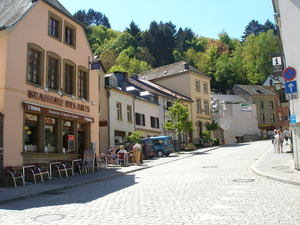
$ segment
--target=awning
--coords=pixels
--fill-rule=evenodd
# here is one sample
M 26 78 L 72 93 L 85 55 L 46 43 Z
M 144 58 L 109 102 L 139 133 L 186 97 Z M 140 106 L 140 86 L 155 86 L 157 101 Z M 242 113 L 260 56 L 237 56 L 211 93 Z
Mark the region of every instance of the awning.
M 99 116 L 99 127 L 108 126 L 108 121 L 105 119 Z

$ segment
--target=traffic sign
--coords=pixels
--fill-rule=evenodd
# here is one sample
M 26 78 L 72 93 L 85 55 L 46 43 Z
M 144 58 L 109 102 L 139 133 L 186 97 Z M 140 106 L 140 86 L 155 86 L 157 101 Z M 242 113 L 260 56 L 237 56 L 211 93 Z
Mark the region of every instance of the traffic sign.
M 285 90 L 286 94 L 295 93 L 297 93 L 297 85 L 296 81 L 289 81 L 291 82 L 286 82 L 285 85 Z
M 290 117 L 290 124 L 296 124 L 296 114 L 291 114 Z
M 286 68 L 285 68 L 282 74 L 283 78 L 288 81 L 293 81 L 291 80 L 295 79 L 296 75 L 296 70 L 292 67 L 288 67 Z

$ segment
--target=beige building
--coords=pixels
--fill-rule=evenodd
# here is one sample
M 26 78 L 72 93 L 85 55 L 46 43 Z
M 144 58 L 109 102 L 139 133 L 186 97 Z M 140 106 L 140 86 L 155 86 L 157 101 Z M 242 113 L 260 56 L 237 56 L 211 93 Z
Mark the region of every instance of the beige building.
M 195 101 L 191 104 L 190 111 L 190 116 L 194 126 L 194 132 L 187 135 L 186 140 L 187 143 L 199 144 L 202 137 L 201 132 L 206 129 L 206 124 L 212 123 L 211 107 L 210 92 L 210 77 L 191 66 L 187 63 L 183 61 L 164 66 L 143 72 L 139 76 L 140 79 L 150 80 L 153 82 L 175 91 Z
M 69 160 L 76 158 L 82 158 L 84 150 L 91 149 L 99 150 L 99 114 L 97 105 L 99 96 L 91 93 L 98 93 L 98 74 L 104 74 L 102 69 L 90 70 L 90 61 L 93 57 L 82 24 L 75 20 L 69 12 L 56 0 L 41 0 L 37 1 L 29 0 L 18 1 L 12 0 L 5 0 L 0 2 L 0 85 L 0 112 L 4 114 L 3 151 L 3 166 L 20 166 L 24 164 L 33 162 L 48 163 L 52 160 L 62 159 Z

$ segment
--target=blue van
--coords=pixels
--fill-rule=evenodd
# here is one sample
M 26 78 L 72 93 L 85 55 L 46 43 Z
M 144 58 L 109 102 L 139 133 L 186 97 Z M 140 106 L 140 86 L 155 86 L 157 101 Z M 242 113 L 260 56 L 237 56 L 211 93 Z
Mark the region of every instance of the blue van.
M 156 153 L 157 156 L 161 157 L 165 155 L 165 156 L 169 156 L 170 154 L 174 152 L 174 144 L 171 136 L 158 136 L 154 137 L 150 137 L 150 141 L 151 139 L 154 145 L 154 149 Z

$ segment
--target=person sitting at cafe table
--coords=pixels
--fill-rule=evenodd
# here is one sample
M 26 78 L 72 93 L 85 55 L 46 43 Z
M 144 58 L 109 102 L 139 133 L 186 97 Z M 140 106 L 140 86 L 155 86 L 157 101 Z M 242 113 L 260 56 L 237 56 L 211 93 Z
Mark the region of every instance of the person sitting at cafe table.
M 115 150 L 113 145 L 110 145 L 110 147 L 108 151 L 109 155 L 113 155 L 114 158 L 117 158 L 116 151 L 117 150 Z

